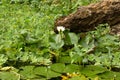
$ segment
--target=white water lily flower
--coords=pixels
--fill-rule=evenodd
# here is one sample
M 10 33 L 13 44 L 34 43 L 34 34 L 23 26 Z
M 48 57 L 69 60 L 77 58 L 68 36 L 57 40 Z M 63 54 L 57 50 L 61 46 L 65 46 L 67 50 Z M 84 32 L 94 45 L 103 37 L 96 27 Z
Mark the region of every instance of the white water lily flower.
M 65 29 L 65 27 L 63 26 L 57 26 L 57 29 L 60 33 L 60 31 L 64 31 Z

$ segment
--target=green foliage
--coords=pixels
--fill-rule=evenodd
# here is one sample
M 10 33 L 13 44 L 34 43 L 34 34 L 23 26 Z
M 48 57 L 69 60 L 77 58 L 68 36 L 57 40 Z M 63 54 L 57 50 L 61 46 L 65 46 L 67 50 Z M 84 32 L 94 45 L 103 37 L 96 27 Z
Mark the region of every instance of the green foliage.
M 66 45 L 76 45 L 77 44 L 79 39 L 77 35 L 74 33 L 65 33 L 65 41 Z
M 49 80 L 59 80 L 64 79 L 65 76 L 68 80 L 89 80 L 87 79 L 96 80 L 120 80 L 119 74 L 120 75 L 119 71 L 115 72 L 111 70 L 115 69 L 119 70 L 120 66 L 119 61 L 120 63 L 120 55 L 119 57 L 120 49 L 120 43 L 119 36 L 109 34 L 110 30 L 109 25 L 105 24 L 102 24 L 97 27 L 96 30 L 85 33 L 85 36 L 79 36 L 84 33 L 75 34 L 75 33 L 67 31 L 59 32 L 59 34 L 56 34 L 53 32 L 54 20 L 60 16 L 63 16 L 75 11 L 77 7 L 83 5 L 87 5 L 92 2 L 96 2 L 98 0 L 1 0 L 0 3 L 0 59 L 0 80 Z
M 56 63 L 56 64 L 51 65 L 51 69 L 56 72 L 63 73 L 65 68 L 65 64 L 60 63 Z
M 3 80 L 20 80 L 20 75 L 14 72 L 0 72 L 0 79 Z
M 63 42 L 62 38 L 60 34 L 56 35 L 54 35 L 50 37 L 50 44 L 51 48 L 55 49 L 59 49 L 63 47 L 64 43 L 64 40 Z

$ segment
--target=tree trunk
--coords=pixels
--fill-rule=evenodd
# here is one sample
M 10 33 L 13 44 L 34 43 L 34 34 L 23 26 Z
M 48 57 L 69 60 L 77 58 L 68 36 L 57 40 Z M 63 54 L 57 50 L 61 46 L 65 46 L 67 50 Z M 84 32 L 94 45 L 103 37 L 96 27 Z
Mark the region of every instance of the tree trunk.
M 62 26 L 66 28 L 71 29 L 69 30 L 76 33 L 90 31 L 90 30 L 94 30 L 96 26 L 100 25 L 98 24 L 108 23 L 111 27 L 120 24 L 120 0 L 104 0 L 102 1 L 101 1 L 97 3 L 88 5 L 89 6 L 83 6 L 79 8 L 78 9 L 75 13 L 71 13 L 70 15 L 63 17 L 58 18 L 55 22 L 55 32 L 57 32 L 57 28 L 58 26 Z

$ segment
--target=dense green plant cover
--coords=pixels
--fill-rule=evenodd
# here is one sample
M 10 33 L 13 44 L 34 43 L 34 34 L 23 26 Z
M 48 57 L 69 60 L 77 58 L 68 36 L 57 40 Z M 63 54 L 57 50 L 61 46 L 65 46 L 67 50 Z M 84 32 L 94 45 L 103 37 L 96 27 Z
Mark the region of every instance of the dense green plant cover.
M 120 41 L 119 36 L 110 34 L 110 30 L 109 25 L 105 24 L 100 24 L 96 29 L 96 30 L 85 33 L 82 33 L 76 34 L 72 32 L 69 32 L 69 30 L 61 31 L 60 30 L 59 34 L 55 34 L 53 30 L 54 24 L 54 20 L 60 16 L 63 16 L 75 11 L 77 7 L 82 5 L 86 5 L 92 2 L 96 2 L 96 0 L 1 0 L 0 3 L 0 59 L 0 80 L 91 80 L 120 80 L 119 74 L 120 66 L 120 55 L 119 57 L 120 49 Z

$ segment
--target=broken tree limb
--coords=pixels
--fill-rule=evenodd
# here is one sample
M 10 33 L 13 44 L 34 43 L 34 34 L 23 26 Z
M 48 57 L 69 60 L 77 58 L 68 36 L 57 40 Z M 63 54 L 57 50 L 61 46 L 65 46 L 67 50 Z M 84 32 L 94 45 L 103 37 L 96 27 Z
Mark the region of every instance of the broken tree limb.
M 58 18 L 55 22 L 55 26 L 54 31 L 57 32 L 57 28 L 58 26 L 62 26 L 66 28 L 71 29 L 69 30 L 76 33 L 90 31 L 90 30 L 94 30 L 96 26 L 97 27 L 100 24 L 107 23 L 111 26 L 113 26 L 117 24 L 120 24 L 120 0 L 104 0 L 102 1 L 101 1 L 97 3 L 88 5 L 89 6 L 83 6 L 78 9 L 75 13 L 71 13 L 70 15 L 63 17 Z

